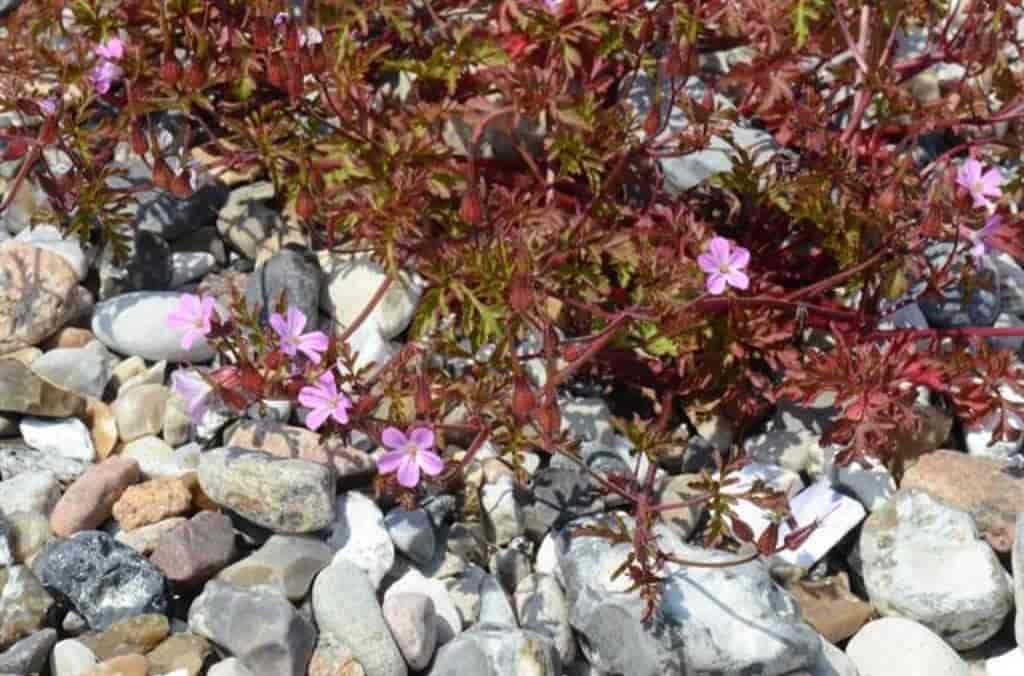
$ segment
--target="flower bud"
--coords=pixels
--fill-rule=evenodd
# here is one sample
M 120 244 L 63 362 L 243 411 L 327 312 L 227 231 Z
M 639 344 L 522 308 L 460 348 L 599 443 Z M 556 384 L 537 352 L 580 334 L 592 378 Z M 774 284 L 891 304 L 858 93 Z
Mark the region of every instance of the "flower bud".
M 185 85 L 191 90 L 199 91 L 206 84 L 207 76 L 204 65 L 195 59 L 188 69 L 185 75 Z
M 140 123 L 137 121 L 132 124 L 131 135 L 131 145 L 133 152 L 137 155 L 144 155 L 149 149 L 149 145 Z
M 315 204 L 310 192 L 305 186 L 299 189 L 296 199 L 295 212 L 302 220 L 308 220 L 315 214 Z
M 2 154 L 0 154 L 0 160 L 5 161 L 10 161 L 19 159 L 27 153 L 28 149 L 28 144 L 22 139 L 16 138 L 10 140 L 7 145 Z
M 181 80 L 182 74 L 182 67 L 175 57 L 171 54 L 165 54 L 163 60 L 160 70 L 160 78 L 168 87 L 173 87 Z
M 153 182 L 156 187 L 169 190 L 174 180 L 173 172 L 162 158 L 157 158 L 154 160 L 153 173 Z
M 533 305 L 533 294 L 528 280 L 525 275 L 518 275 L 512 282 L 509 301 L 512 308 L 518 313 L 522 314 L 529 310 Z
M 190 182 L 189 170 L 185 169 L 172 179 L 170 190 L 174 196 L 180 199 L 186 199 L 192 196 L 193 192 Z
M 517 420 L 523 421 L 527 420 L 536 407 L 537 399 L 527 379 L 523 375 L 518 375 L 515 379 L 513 389 L 511 406 L 513 414 Z
M 301 69 L 301 65 L 297 60 L 293 60 L 288 65 L 288 73 L 287 86 L 289 96 L 294 99 L 301 97 L 303 89 L 303 74 Z
M 661 115 L 660 106 L 656 105 L 653 105 L 644 119 L 643 126 L 644 131 L 647 137 L 654 137 L 661 125 Z
M 253 43 L 257 49 L 266 49 L 270 46 L 272 39 L 272 34 L 270 21 L 265 17 L 260 16 L 252 19 L 250 27 Z
M 286 89 L 288 78 L 287 68 L 283 59 L 279 54 L 274 54 L 269 57 L 267 68 L 267 81 L 276 88 L 281 89 Z
M 415 405 L 417 416 L 421 418 L 427 418 L 431 412 L 432 400 L 430 384 L 425 376 L 421 375 L 418 379 L 415 397 Z
M 459 213 L 460 218 L 468 224 L 473 225 L 477 224 L 480 220 L 482 216 L 482 208 L 479 197 L 475 188 L 472 187 L 463 194 L 460 206 Z

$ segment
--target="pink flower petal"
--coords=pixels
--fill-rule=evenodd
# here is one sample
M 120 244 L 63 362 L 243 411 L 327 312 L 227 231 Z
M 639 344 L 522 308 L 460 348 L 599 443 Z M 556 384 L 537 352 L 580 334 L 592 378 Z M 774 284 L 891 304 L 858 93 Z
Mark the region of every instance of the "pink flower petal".
M 330 404 L 330 394 L 317 387 L 306 386 L 301 389 L 298 395 L 298 401 L 301 405 L 311 409 L 316 408 L 327 408 Z
M 181 344 L 183 349 L 187 350 L 191 350 L 195 341 L 204 338 L 205 333 L 193 327 L 185 332 L 182 338 Z
M 994 167 L 984 174 L 980 179 L 983 187 L 983 191 L 987 194 L 1002 195 L 1001 187 L 1003 179 L 1000 169 Z
M 717 272 L 719 267 L 712 256 L 709 254 L 702 254 L 698 256 L 698 263 L 702 270 L 707 274 L 711 274 Z
M 392 451 L 381 455 L 377 461 L 378 472 L 384 474 L 396 471 L 402 462 L 408 455 L 406 451 Z
M 423 472 L 430 476 L 437 476 L 444 470 L 444 460 L 438 455 L 429 451 L 422 451 L 417 454 L 418 463 Z
M 382 443 L 387 447 L 396 450 L 402 450 L 404 453 L 404 448 L 408 445 L 408 440 L 405 434 L 396 428 L 389 426 L 383 430 L 381 435 Z
M 726 282 L 735 288 L 743 290 L 748 288 L 749 284 L 749 279 L 746 274 L 738 270 L 731 270 L 726 275 Z
M 729 260 L 729 266 L 733 268 L 744 268 L 749 264 L 750 258 L 750 251 L 742 247 L 737 247 L 731 254 Z
M 347 424 L 349 421 L 347 410 L 351 405 L 346 398 L 341 398 L 331 412 L 332 417 L 340 424 Z
M 720 237 L 716 237 L 711 240 L 709 247 L 710 253 L 717 266 L 715 267 L 728 263 L 731 249 L 729 242 L 724 238 Z
M 318 380 L 321 387 L 332 394 L 337 391 L 335 378 L 332 370 L 327 370 L 322 374 Z
M 307 318 L 298 308 L 290 307 L 287 311 L 286 319 L 288 331 L 288 335 L 299 337 L 306 324 Z
M 724 275 L 718 271 L 709 276 L 706 282 L 706 287 L 709 293 L 713 295 L 720 295 L 725 291 L 726 285 L 726 279 Z
M 329 416 L 330 412 L 328 408 L 324 407 L 322 408 L 317 408 L 308 413 L 306 419 L 306 427 L 312 431 L 315 431 L 322 426 Z
M 420 469 L 419 465 L 412 456 L 407 454 L 406 457 L 399 466 L 397 474 L 398 482 L 403 486 L 409 488 L 415 487 L 419 481 Z
M 958 172 L 957 181 L 961 186 L 970 190 L 973 184 L 981 175 L 981 163 L 972 158 L 968 158 L 960 168 Z
M 420 426 L 411 431 L 409 438 L 421 451 L 428 451 L 434 447 L 435 439 L 433 431 L 428 427 Z
M 273 313 L 269 318 L 269 322 L 271 326 L 281 339 L 282 341 L 289 336 L 287 324 L 285 318 L 278 313 Z

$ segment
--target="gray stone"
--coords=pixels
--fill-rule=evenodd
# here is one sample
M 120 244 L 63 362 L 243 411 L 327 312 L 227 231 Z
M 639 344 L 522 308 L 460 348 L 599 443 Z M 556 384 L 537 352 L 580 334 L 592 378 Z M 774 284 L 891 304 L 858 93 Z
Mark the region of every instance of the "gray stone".
M 434 558 L 436 543 L 435 533 L 429 516 L 423 508 L 410 511 L 398 507 L 391 510 L 384 519 L 384 523 L 390 536 L 395 548 L 414 561 L 421 564 L 427 564 Z
M 57 478 L 52 472 L 44 471 L 24 472 L 0 482 L 0 514 L 9 516 L 18 512 L 34 512 L 48 516 L 60 498 L 61 494 Z
M 159 540 L 149 560 L 172 582 L 185 587 L 194 587 L 204 582 L 222 570 L 231 562 L 235 552 L 235 533 L 229 518 L 218 512 L 202 511 L 177 528 L 169 531 Z
M 43 472 L 52 474 L 62 483 L 67 484 L 72 483 L 88 469 L 89 465 L 73 459 L 41 452 L 35 449 L 19 444 L 13 445 L 0 445 L 0 474 L 5 481 L 22 474 L 29 473 L 33 474 Z
M 16 358 L 0 358 L 0 411 L 50 417 L 63 417 L 82 415 L 86 407 L 86 399 L 80 395 L 57 385 L 33 373 L 27 364 Z
M 171 254 L 171 264 L 172 274 L 169 288 L 177 289 L 204 276 L 215 269 L 217 264 L 216 259 L 213 254 L 206 252 L 180 252 Z
M 498 625 L 481 624 L 468 631 L 440 649 L 429 676 L 462 676 L 466 674 L 477 676 L 561 676 L 561 665 L 557 653 L 546 638 L 531 631 Z
M 316 621 L 321 631 L 331 635 L 349 649 L 363 668 L 367 676 L 406 676 L 408 672 L 403 657 L 386 623 L 371 580 L 361 568 L 345 559 L 336 560 L 319 575 L 314 583 L 312 597 Z
M 966 662 L 941 638 L 923 625 L 908 619 L 896 617 L 886 617 L 868 623 L 851 639 L 846 649 L 846 653 L 854 663 L 860 676 L 890 676 L 894 674 L 919 674 L 931 676 L 969 676 Z
M 218 214 L 217 229 L 221 236 L 235 249 L 250 259 L 255 259 L 264 243 L 270 239 L 271 235 L 284 227 L 284 221 L 280 214 L 262 203 L 274 197 L 274 185 L 268 182 L 259 182 L 233 190 Z
M 118 360 L 106 350 L 102 343 L 94 341 L 82 348 L 61 348 L 50 350 L 31 364 L 31 370 L 38 375 L 59 386 L 87 397 L 102 399 L 105 388 L 112 374 Z
M 66 600 L 96 630 L 105 630 L 119 620 L 146 613 L 167 614 L 167 582 L 158 569 L 131 548 L 115 540 L 108 534 L 97 531 L 82 531 L 71 537 L 55 541 L 39 554 L 33 563 L 33 569 L 42 585 L 57 596 Z
M 1014 598 L 1016 610 L 1014 628 L 1016 641 L 1019 646 L 1024 646 L 1024 512 L 1018 513 L 1015 524 L 1015 539 L 1011 556 L 1014 590 Z
M 994 264 L 986 260 L 982 277 L 988 285 L 979 284 L 974 287 L 965 301 L 961 286 L 955 283 L 941 290 L 940 295 L 929 294 L 919 296 L 916 301 L 932 327 L 941 328 L 951 328 L 969 326 L 993 326 L 1001 310 L 1000 281 L 998 270 Z M 940 268 L 945 266 L 953 250 L 953 244 L 946 242 L 939 242 L 928 247 L 925 252 L 932 266 Z M 949 267 L 950 276 L 954 279 L 961 279 L 967 259 L 966 249 L 961 246 L 961 251 Z
M 179 305 L 180 294 L 176 292 L 142 291 L 124 294 L 97 304 L 92 320 L 91 327 L 93 334 L 111 350 L 126 356 L 139 356 L 151 361 L 160 361 L 202 363 L 212 359 L 214 352 L 205 339 L 197 339 L 190 349 L 183 348 L 181 343 L 184 332 L 170 327 L 167 322 L 167 315 Z
M 521 581 L 515 590 L 514 598 L 519 623 L 524 629 L 528 629 L 546 637 L 553 643 L 564 665 L 573 660 L 576 654 L 576 643 L 569 620 L 569 614 L 564 593 L 555 578 L 550 575 L 534 574 Z
M 44 627 L 48 613 L 54 604 L 54 600 L 28 568 L 20 566 L 0 567 L 0 650 L 5 650 L 15 643 Z
M 480 606 L 478 622 L 482 624 L 501 625 L 512 627 L 519 627 L 515 613 L 498 579 L 492 575 L 485 575 L 482 580 L 480 588 Z
M 170 248 L 165 239 L 149 231 L 138 230 L 124 242 L 127 248 L 118 257 L 112 244 L 108 243 L 101 257 L 99 272 L 100 280 L 99 296 L 101 300 L 106 300 L 125 293 L 137 291 L 163 291 L 169 288 L 172 276 Z
M 293 602 L 301 601 L 306 595 L 315 576 L 331 562 L 334 552 L 329 546 L 319 540 L 303 536 L 272 535 L 261 547 L 245 558 L 218 573 L 217 579 L 242 587 L 262 585 L 277 589 Z
M 485 484 L 481 490 L 480 501 L 485 517 L 485 524 L 488 529 L 488 536 L 495 544 L 504 545 L 525 532 L 526 526 L 525 516 L 516 492 L 516 485 L 513 479 L 507 476 L 501 476 L 495 482 Z
M 384 602 L 382 612 L 393 637 L 408 665 L 415 671 L 423 670 L 429 663 L 434 653 L 437 637 L 437 626 L 432 599 L 422 594 L 403 593 L 390 596 Z
M 453 601 L 446 584 L 440 580 L 426 577 L 415 568 L 410 568 L 394 580 L 387 589 L 384 596 L 385 600 L 392 595 L 404 593 L 413 593 L 428 596 L 432 600 L 437 618 L 438 635 L 437 640 L 439 645 L 450 641 L 462 631 L 463 627 L 461 615 Z
M 361 568 L 368 576 L 375 588 L 379 586 L 384 576 L 391 570 L 395 560 L 394 546 L 386 528 L 383 516 L 373 500 L 359 493 L 352 491 L 338 496 L 336 506 L 336 518 L 330 526 L 327 544 L 336 551 L 334 560 L 346 560 Z
M 857 668 L 849 656 L 830 642 L 821 638 L 822 652 L 817 662 L 806 672 L 806 676 L 860 676 Z M 804 676 L 802 674 L 795 672 L 789 676 Z
M 909 618 L 935 632 L 956 649 L 965 650 L 979 646 L 997 632 L 1013 606 L 1013 589 L 994 551 L 978 534 L 973 518 L 917 489 L 901 491 L 867 519 L 861 532 L 859 552 L 865 586 L 872 605 L 883 615 Z
M 241 589 L 217 580 L 211 580 L 192 604 L 188 616 L 190 630 L 208 639 L 236 657 L 255 676 L 304 676 L 314 649 L 316 632 L 309 622 L 279 593 L 266 589 Z
M 216 228 L 211 225 L 197 230 L 181 238 L 171 242 L 172 253 L 190 253 L 194 252 L 207 253 L 213 256 L 217 265 L 224 266 L 228 263 L 227 249 Z
M 20 429 L 23 440 L 32 447 L 46 454 L 58 455 L 85 463 L 92 463 L 96 458 L 91 433 L 82 421 L 76 418 L 54 419 L 37 418 L 26 416 L 21 420 Z
M 136 212 L 135 225 L 136 229 L 152 233 L 168 240 L 175 240 L 186 236 L 201 228 L 213 225 L 217 217 L 217 213 L 226 201 L 228 193 L 227 188 L 220 184 L 214 183 L 202 187 L 186 199 L 180 199 L 165 191 L 150 192 L 151 198 L 140 202 Z
M 0 518 L 5 519 L 9 530 L 9 537 L 15 562 L 28 564 L 38 552 L 42 550 L 54 537 L 50 528 L 48 518 L 41 513 L 35 512 L 17 512 Z
M 266 318 L 275 310 L 283 293 L 287 298 L 287 306 L 299 309 L 308 318 L 304 332 L 315 331 L 322 274 L 315 258 L 295 248 L 285 248 L 272 256 L 249 277 L 246 293 L 246 300 L 250 307 L 260 306 L 261 316 Z
M 249 520 L 279 533 L 304 533 L 323 529 L 331 524 L 335 516 L 335 476 L 333 468 L 318 463 L 297 459 L 279 458 L 267 453 L 230 447 L 205 452 L 200 456 L 199 481 L 204 493 L 217 503 L 230 508 Z
M 571 520 L 600 510 L 603 504 L 596 488 L 586 475 L 577 469 L 562 467 L 547 467 L 539 470 L 533 477 L 531 485 L 534 504 L 526 508 L 528 524 L 531 530 L 544 533 L 553 528 L 559 528 Z
M 57 640 L 57 631 L 51 628 L 44 628 L 19 641 L 0 655 L 0 673 L 19 674 L 29 674 L 42 673 L 47 664 L 50 652 Z
M 0 567 L 4 567 L 12 565 L 15 563 L 13 527 L 8 522 L 4 516 L 0 513 Z
M 208 676 L 255 676 L 241 661 L 234 657 L 230 657 L 215 664 L 208 670 Z

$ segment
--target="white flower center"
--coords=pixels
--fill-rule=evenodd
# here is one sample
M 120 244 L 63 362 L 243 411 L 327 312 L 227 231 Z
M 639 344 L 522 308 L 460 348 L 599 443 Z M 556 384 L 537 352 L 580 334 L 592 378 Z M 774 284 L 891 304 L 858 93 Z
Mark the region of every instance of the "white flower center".
M 418 454 L 419 448 L 415 443 L 410 441 L 405 448 L 406 452 L 409 456 L 414 457 Z

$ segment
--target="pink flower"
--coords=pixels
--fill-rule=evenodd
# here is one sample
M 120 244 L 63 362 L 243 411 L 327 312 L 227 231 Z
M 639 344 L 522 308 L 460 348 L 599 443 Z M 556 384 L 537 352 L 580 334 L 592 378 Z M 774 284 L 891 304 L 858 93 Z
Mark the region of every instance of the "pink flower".
M 323 37 L 320 31 L 314 27 L 305 27 L 305 31 L 299 34 L 299 45 L 303 47 L 307 46 L 312 47 L 321 44 L 323 41 Z
M 992 238 L 1002 228 L 1002 218 L 999 214 L 994 214 L 987 219 L 985 225 L 979 230 L 975 231 L 963 226 L 960 227 L 961 232 L 972 244 L 969 254 L 975 259 L 976 263 L 980 264 L 983 258 L 989 255 L 992 249 L 996 248 L 993 243 Z
M 741 270 L 748 265 L 750 258 L 750 252 L 742 247 L 732 248 L 728 240 L 721 237 L 714 237 L 710 243 L 708 253 L 702 254 L 697 258 L 701 268 L 708 276 L 706 283 L 707 290 L 714 295 L 722 294 L 725 290 L 727 285 L 742 290 L 749 287 L 749 277 Z
M 110 61 L 117 61 L 124 57 L 124 45 L 123 41 L 115 37 L 99 45 L 95 49 L 95 53 L 102 59 Z
M 306 386 L 301 389 L 298 396 L 298 400 L 301 405 L 311 409 L 306 418 L 306 425 L 310 430 L 315 431 L 330 417 L 341 424 L 347 424 L 349 420 L 347 410 L 352 407 L 352 402 L 346 395 L 338 390 L 332 370 L 328 370 L 319 378 L 317 386 Z
M 38 101 L 38 106 L 43 113 L 48 116 L 53 116 L 57 110 L 57 99 L 50 97 Z
M 123 76 L 124 72 L 122 68 L 116 64 L 110 61 L 100 61 L 93 69 L 90 75 L 90 80 L 98 93 L 102 95 L 108 93 L 114 83 L 115 83 Z
M 172 390 L 187 401 L 188 412 L 193 424 L 198 425 L 209 406 L 210 395 L 213 391 L 212 386 L 200 375 L 194 371 L 177 370 L 172 375 Z
M 989 198 L 999 199 L 1002 195 L 1001 187 L 1003 178 L 998 168 L 993 168 L 983 174 L 983 164 L 974 158 L 968 158 L 959 169 L 956 182 L 969 192 L 974 201 L 973 205 L 976 207 L 980 206 L 988 208 L 992 206 L 992 202 Z
M 391 451 L 383 454 L 377 461 L 378 471 L 383 474 L 397 471 L 398 482 L 404 487 L 411 488 L 418 484 L 421 470 L 429 476 L 436 476 L 441 473 L 444 467 L 444 460 L 431 450 L 434 445 L 434 434 L 429 427 L 418 427 L 410 431 L 408 437 L 396 428 L 387 426 L 382 433 L 382 441 Z
M 207 296 L 200 297 L 190 294 L 184 294 L 180 297 L 178 306 L 168 314 L 167 321 L 172 328 L 185 331 L 181 344 L 184 349 L 189 350 L 197 338 L 203 338 L 209 334 L 212 328 L 211 324 L 214 313 L 214 298 Z
M 274 26 L 279 28 L 289 22 L 289 15 L 285 12 L 280 12 L 275 15 L 273 22 Z
M 305 327 L 307 320 L 306 315 L 296 308 L 292 307 L 288 309 L 286 316 L 275 313 L 271 315 L 269 322 L 279 336 L 282 350 L 287 356 L 294 357 L 299 350 L 313 363 L 319 363 L 323 352 L 327 350 L 329 341 L 326 335 L 319 331 L 303 334 L 302 331 Z

